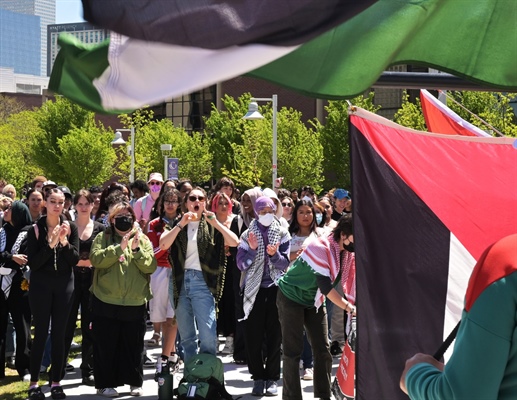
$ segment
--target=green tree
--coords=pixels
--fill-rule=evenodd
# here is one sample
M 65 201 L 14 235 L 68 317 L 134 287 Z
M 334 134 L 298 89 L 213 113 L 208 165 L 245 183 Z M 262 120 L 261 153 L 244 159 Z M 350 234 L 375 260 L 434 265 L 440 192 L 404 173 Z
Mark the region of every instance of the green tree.
M 206 121 L 206 131 L 209 136 L 210 148 L 214 155 L 214 163 L 215 179 L 225 175 L 230 177 L 238 186 L 245 187 L 272 185 L 272 104 L 267 103 L 259 107 L 264 120 L 246 121 L 241 119 L 247 111 L 250 98 L 250 94 L 244 94 L 236 100 L 228 95 L 222 99 L 226 110 L 220 111 L 214 107 L 210 116 Z M 301 113 L 291 108 L 283 108 L 277 112 L 277 154 L 278 176 L 283 177 L 285 186 L 308 184 L 318 187 L 322 179 L 321 172 L 322 148 L 319 142 L 319 134 L 305 125 L 301 120 Z
M 40 129 L 35 142 L 33 144 L 33 154 L 34 160 L 39 167 L 43 169 L 44 173 L 53 180 L 59 182 L 67 182 L 70 171 L 63 169 L 60 164 L 60 159 L 62 155 L 59 145 L 59 140 L 69 133 L 72 129 L 77 128 L 87 131 L 96 126 L 93 112 L 90 112 L 62 97 L 56 97 L 55 101 L 47 101 L 36 113 L 36 120 Z
M 348 122 L 349 117 L 348 112 L 349 105 L 347 101 L 339 100 L 330 102 L 325 108 L 327 112 L 327 117 L 324 125 L 315 120 L 314 124 L 320 136 L 323 147 L 323 170 L 325 173 L 324 187 L 328 189 L 335 187 L 351 188 L 350 165 L 349 145 Z M 373 104 L 374 93 L 370 92 L 368 97 L 359 96 L 350 101 L 352 104 L 370 111 L 375 112 L 381 107 Z
M 510 105 L 510 101 L 516 97 L 517 93 L 503 94 L 504 93 L 462 91 L 464 92 L 452 91 L 446 93 L 452 98 L 447 98 L 447 106 L 455 112 L 462 118 L 483 130 L 487 131 L 493 135 L 498 136 L 491 128 L 482 122 L 479 118 L 486 122 L 504 135 L 517 137 L 517 129 L 515 113 Z M 473 114 L 479 117 L 478 119 Z
M 113 132 L 105 130 L 101 127 L 96 127 L 91 125 L 84 128 L 72 128 L 67 135 L 58 139 L 58 145 L 61 155 L 58 161 L 59 165 L 63 171 L 66 171 L 67 180 L 61 181 L 68 185 L 73 191 L 106 181 L 111 177 L 113 171 L 112 166 L 116 159 L 115 149 L 110 145 L 113 137 Z
M 0 125 L 5 124 L 10 116 L 18 113 L 26 109 L 25 105 L 17 100 L 13 98 L 4 95 L 0 95 Z
M 408 93 L 404 90 L 401 108 L 395 113 L 394 118 L 394 122 L 406 127 L 422 131 L 426 131 L 427 130 L 424 117 L 422 111 L 420 100 L 418 97 L 414 103 L 410 101 Z
M 42 174 L 44 171 L 35 164 L 32 151 L 33 143 L 39 132 L 39 128 L 35 118 L 35 112 L 31 111 L 23 111 L 15 114 L 11 114 L 3 125 L 0 125 L 0 137 L 3 139 L 0 142 L 0 176 L 7 181 L 15 186 L 19 192 L 25 184 L 31 182 L 34 176 Z

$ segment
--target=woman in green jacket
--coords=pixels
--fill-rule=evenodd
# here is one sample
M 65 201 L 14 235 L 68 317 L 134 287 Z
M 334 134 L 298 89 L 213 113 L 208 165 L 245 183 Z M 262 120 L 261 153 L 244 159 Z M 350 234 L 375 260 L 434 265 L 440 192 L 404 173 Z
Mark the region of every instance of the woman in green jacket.
M 136 218 L 133 210 L 127 201 L 112 205 L 108 213 L 110 226 L 95 238 L 90 254 L 90 261 L 95 268 L 92 289 L 92 329 L 94 340 L 94 376 L 97 393 L 106 397 L 114 397 L 118 395 L 115 387 L 126 384 L 130 385 L 132 396 L 142 395 L 143 371 L 144 339 L 146 328 L 146 302 L 151 298 L 150 283 L 150 276 L 156 269 L 156 262 L 151 242 L 135 224 Z

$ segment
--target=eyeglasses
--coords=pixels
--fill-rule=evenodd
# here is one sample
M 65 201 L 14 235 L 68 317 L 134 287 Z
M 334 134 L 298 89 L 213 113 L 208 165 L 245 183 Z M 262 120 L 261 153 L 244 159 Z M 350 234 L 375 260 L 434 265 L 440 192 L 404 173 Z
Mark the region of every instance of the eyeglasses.
M 289 203 L 282 203 L 282 206 L 285 207 L 291 207 L 293 206 Z
M 164 203 L 166 205 L 175 205 L 180 203 L 177 201 L 171 201 L 165 200 Z
M 188 200 L 191 200 L 189 201 L 194 202 L 198 200 L 201 202 L 205 201 L 205 197 L 203 196 L 188 196 Z
M 162 182 L 150 182 L 149 185 L 157 186 L 161 186 L 162 184 Z

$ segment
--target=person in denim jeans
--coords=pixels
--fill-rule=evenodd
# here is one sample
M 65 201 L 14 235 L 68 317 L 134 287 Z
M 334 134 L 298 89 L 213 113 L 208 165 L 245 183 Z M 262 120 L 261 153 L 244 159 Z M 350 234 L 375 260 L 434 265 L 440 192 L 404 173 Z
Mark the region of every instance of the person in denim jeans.
M 170 248 L 170 259 L 173 270 L 171 277 L 171 298 L 174 302 L 179 331 L 184 352 L 184 360 L 187 364 L 190 359 L 198 353 L 198 338 L 199 340 L 199 353 L 203 353 L 216 355 L 217 348 L 216 303 L 220 298 L 224 284 L 224 273 L 226 265 L 225 244 L 231 247 L 239 245 L 237 236 L 217 220 L 213 212 L 205 210 L 207 198 L 206 193 L 202 188 L 196 187 L 189 192 L 183 199 L 183 205 L 185 212 L 180 221 L 171 226 L 166 226 L 166 231 L 160 237 L 160 248 L 164 250 Z M 200 334 L 195 333 L 197 327 Z

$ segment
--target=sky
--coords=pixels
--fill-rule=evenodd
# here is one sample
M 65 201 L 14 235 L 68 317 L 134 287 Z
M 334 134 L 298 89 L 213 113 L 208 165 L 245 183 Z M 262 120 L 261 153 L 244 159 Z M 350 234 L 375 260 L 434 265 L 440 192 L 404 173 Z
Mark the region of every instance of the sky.
M 81 0 L 56 0 L 56 23 L 58 24 L 65 23 L 84 22 L 84 20 L 82 17 L 82 5 Z

